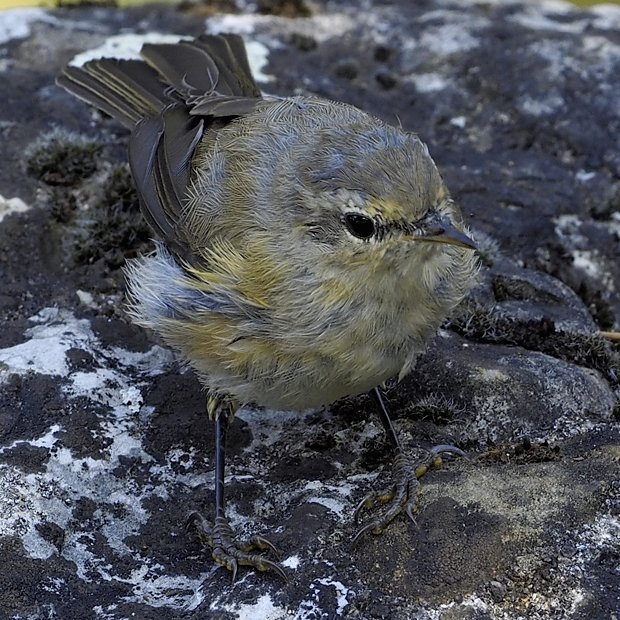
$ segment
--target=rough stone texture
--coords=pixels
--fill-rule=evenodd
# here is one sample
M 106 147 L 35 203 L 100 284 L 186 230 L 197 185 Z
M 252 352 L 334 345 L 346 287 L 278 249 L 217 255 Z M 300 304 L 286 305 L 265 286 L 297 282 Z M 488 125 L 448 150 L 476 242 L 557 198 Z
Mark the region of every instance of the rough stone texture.
M 596 332 L 620 328 L 620 11 L 608 7 L 582 13 L 564 4 L 395 0 L 388 3 L 316 2 L 311 17 L 304 2 L 260 2 L 258 14 L 187 4 L 183 10 L 161 7 L 123 11 L 87 8 L 46 13 L 39 10 L 0 13 L 0 278 L 0 618 L 320 619 L 609 619 L 620 610 L 619 352 Z M 136 215 L 136 201 L 124 163 L 125 131 L 54 86 L 54 74 L 77 53 L 102 45 L 114 34 L 117 49 L 148 32 L 194 35 L 232 29 L 247 36 L 255 63 L 266 57 L 262 87 L 269 93 L 308 92 L 345 100 L 422 135 L 479 238 L 484 266 L 478 287 L 430 345 L 414 373 L 387 393 L 405 444 L 416 454 L 437 443 L 455 442 L 471 455 L 428 474 L 423 485 L 416 527 L 400 518 L 380 537 L 367 537 L 354 547 L 352 511 L 383 469 L 389 474 L 390 455 L 369 399 L 361 397 L 338 402 L 327 411 L 296 414 L 242 410 L 231 430 L 228 489 L 232 519 L 242 533 L 252 531 L 252 521 L 280 547 L 290 583 L 242 569 L 235 585 L 182 525 L 191 509 L 212 510 L 213 440 L 203 413 L 203 395 L 196 379 L 148 334 L 129 324 L 123 313 L 122 260 L 149 248 L 149 233 Z

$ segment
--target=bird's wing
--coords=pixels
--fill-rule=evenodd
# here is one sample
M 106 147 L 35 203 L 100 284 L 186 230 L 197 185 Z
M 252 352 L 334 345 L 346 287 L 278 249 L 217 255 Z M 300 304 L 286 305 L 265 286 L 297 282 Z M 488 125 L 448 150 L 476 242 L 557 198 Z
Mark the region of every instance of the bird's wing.
M 262 99 L 260 91 L 251 73 L 243 41 L 238 35 L 203 35 L 192 41 L 183 41 L 173 44 L 145 44 L 140 52 L 145 61 L 132 60 L 102 59 L 90 61 L 80 67 L 68 66 L 57 79 L 57 83 L 80 98 L 109 114 L 132 131 L 129 143 L 129 160 L 144 215 L 151 226 L 172 251 L 189 263 L 194 262 L 189 245 L 178 225 L 190 178 L 190 165 L 195 149 L 207 128 L 216 124 L 222 126 L 236 117 L 252 112 Z

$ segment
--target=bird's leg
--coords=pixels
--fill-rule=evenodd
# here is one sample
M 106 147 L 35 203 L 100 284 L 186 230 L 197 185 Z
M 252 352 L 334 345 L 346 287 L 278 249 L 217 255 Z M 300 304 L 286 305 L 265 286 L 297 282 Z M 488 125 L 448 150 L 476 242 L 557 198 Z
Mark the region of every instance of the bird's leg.
M 460 456 L 465 456 L 464 452 L 455 446 L 445 445 L 436 446 L 430 450 L 428 456 L 421 461 L 415 462 L 407 455 L 403 449 L 379 389 L 375 388 L 370 394 L 376 402 L 380 417 L 390 443 L 396 454 L 393 466 L 393 483 L 381 491 L 370 492 L 358 505 L 355 511 L 355 520 L 358 524 L 361 511 L 365 508 L 371 508 L 378 504 L 388 504 L 382 513 L 376 518 L 358 530 L 353 540 L 354 543 L 368 531 L 379 535 L 403 510 L 411 520 L 415 522 L 413 514 L 417 508 L 417 495 L 420 485 L 419 480 L 431 469 L 440 467 L 442 463 L 442 454 L 450 454 Z
M 257 552 L 270 551 L 277 556 L 276 548 L 266 539 L 260 536 L 254 536 L 245 542 L 237 538 L 225 514 L 225 448 L 227 429 L 238 406 L 228 398 L 210 393 L 207 398 L 207 410 L 210 417 L 215 420 L 215 518 L 213 523 L 208 522 L 200 513 L 195 512 L 190 515 L 187 522 L 188 528 L 195 529 L 201 541 L 211 549 L 213 559 L 217 564 L 225 567 L 232 572 L 232 579 L 235 580 L 239 565 L 249 565 L 260 571 L 273 570 L 286 580 L 286 575 L 280 566 Z

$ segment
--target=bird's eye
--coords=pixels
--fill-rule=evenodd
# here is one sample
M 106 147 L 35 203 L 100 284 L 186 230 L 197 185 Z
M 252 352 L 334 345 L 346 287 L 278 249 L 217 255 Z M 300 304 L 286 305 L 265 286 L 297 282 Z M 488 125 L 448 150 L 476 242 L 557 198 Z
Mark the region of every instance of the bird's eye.
M 375 234 L 375 225 L 373 220 L 369 217 L 356 212 L 344 213 L 343 220 L 345 225 L 351 234 L 361 239 L 367 239 Z

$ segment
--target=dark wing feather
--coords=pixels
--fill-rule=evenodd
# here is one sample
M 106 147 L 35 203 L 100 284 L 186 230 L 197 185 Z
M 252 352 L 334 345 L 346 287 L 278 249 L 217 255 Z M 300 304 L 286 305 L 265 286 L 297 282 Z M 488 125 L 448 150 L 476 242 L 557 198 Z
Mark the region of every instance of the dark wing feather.
M 161 207 L 161 193 L 158 188 L 158 183 L 154 172 L 158 167 L 157 161 L 160 144 L 163 133 L 163 121 L 161 117 L 149 117 L 141 120 L 135 128 L 132 134 L 132 138 L 129 144 L 129 159 L 133 177 L 137 188 L 144 214 L 149 224 L 161 238 L 166 239 L 172 235 L 174 222 L 168 219 L 165 212 Z
M 169 245 L 170 249 L 189 261 L 189 248 L 185 239 L 179 237 L 177 225 L 178 215 L 182 209 L 189 180 L 191 159 L 196 146 L 203 134 L 204 119 L 189 116 L 185 108 L 177 104 L 167 107 L 160 116 L 143 119 L 133 131 L 129 144 L 129 161 L 140 197 L 144 215 L 155 232 Z
M 181 42 L 176 44 L 145 44 L 142 48 L 140 53 L 147 63 L 159 73 L 164 81 L 171 85 L 182 97 L 188 104 L 192 97 L 213 93 L 217 83 L 219 72 L 216 64 L 205 50 L 190 44 Z
M 252 77 L 243 41 L 238 35 L 202 36 L 192 41 L 182 41 L 176 44 L 144 44 L 141 53 L 145 61 L 103 59 L 91 61 L 80 67 L 67 67 L 57 80 L 58 84 L 117 119 L 132 131 L 129 143 L 129 159 L 144 215 L 153 229 L 167 244 L 171 250 L 188 262 L 194 262 L 189 245 L 178 225 L 190 180 L 192 159 L 197 145 L 235 117 L 252 112 L 261 100 L 260 90 Z
M 204 97 L 197 99 L 196 104 L 191 108 L 190 115 L 208 116 L 222 118 L 238 116 L 242 116 L 251 113 L 255 108 L 259 99 L 246 97 L 224 96 L 219 96 L 215 97 Z
M 166 96 L 157 72 L 148 68 L 143 62 L 135 60 L 100 59 L 86 62 L 82 67 L 67 66 L 56 80 L 58 84 L 77 96 L 105 112 L 131 130 L 141 118 L 158 115 L 171 100 Z
M 229 59 L 222 59 L 226 63 L 228 60 L 228 67 L 234 67 L 234 72 L 239 83 L 240 88 L 247 97 L 261 97 L 260 90 L 253 78 L 249 64 L 244 42 L 241 36 L 237 35 L 227 35 L 226 40 L 230 53 Z M 197 39 L 200 44 L 204 44 L 208 47 L 207 35 L 203 35 Z
M 193 41 L 193 45 L 205 50 L 213 59 L 219 71 L 219 75 L 216 87 L 217 94 L 228 96 L 244 96 L 250 98 L 261 98 L 261 92 L 252 76 L 243 40 L 240 36 L 231 34 L 218 36 L 202 35 Z

